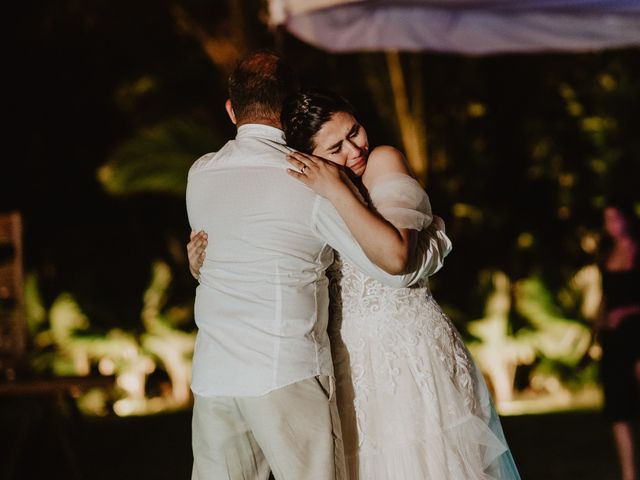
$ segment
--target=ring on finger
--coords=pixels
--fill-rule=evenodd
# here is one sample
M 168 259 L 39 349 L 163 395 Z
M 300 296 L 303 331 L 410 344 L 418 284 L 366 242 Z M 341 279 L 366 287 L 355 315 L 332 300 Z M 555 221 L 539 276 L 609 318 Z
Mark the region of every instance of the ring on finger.
M 305 171 L 307 167 L 307 165 L 303 165 L 300 170 L 300 172 L 304 174 Z

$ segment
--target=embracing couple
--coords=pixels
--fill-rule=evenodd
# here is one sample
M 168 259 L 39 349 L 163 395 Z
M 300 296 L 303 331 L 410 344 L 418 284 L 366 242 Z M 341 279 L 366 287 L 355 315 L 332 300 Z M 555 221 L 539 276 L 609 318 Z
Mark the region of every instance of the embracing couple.
M 243 59 L 230 76 L 227 112 L 237 128 L 236 139 L 197 160 L 188 174 L 187 209 L 193 232 L 188 248 L 191 271 L 199 279 L 194 310 L 198 331 L 193 362 L 193 480 L 264 480 L 271 471 L 277 480 L 431 480 L 520 479 L 484 382 L 457 331 L 429 292 L 428 277 L 439 269 L 451 248 L 442 220 L 432 215 L 428 197 L 410 172 L 402 153 L 387 145 L 370 149 L 366 133 L 348 102 L 334 94 L 299 91 L 295 73 L 279 55 L 261 51 Z

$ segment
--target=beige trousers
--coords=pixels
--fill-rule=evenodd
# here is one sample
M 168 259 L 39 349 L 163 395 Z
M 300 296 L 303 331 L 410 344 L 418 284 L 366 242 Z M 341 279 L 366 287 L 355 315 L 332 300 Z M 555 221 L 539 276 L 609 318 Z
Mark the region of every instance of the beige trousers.
M 334 392 L 333 378 L 321 376 L 307 379 L 279 389 L 258 397 L 205 397 L 195 396 L 192 424 L 192 444 L 194 459 L 192 480 L 267 480 L 271 469 L 277 480 L 346 480 L 346 471 L 340 424 Z

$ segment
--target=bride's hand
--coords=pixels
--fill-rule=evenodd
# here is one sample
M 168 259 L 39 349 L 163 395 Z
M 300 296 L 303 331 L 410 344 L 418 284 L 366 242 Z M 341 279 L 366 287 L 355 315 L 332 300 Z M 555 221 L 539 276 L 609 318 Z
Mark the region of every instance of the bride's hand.
M 208 244 L 208 237 L 207 233 L 203 231 L 197 232 L 192 231 L 190 235 L 190 240 L 187 246 L 187 252 L 189 263 L 189 268 L 190 272 L 195 279 L 199 281 L 200 273 L 200 269 L 202 266 L 206 255 L 205 250 Z
M 331 200 L 337 195 L 344 193 L 346 187 L 348 188 L 344 180 L 345 175 L 342 171 L 339 166 L 334 163 L 313 155 L 304 154 L 299 152 L 292 152 L 287 156 L 287 160 L 298 170 L 288 169 L 288 173 L 312 189 L 318 194 Z

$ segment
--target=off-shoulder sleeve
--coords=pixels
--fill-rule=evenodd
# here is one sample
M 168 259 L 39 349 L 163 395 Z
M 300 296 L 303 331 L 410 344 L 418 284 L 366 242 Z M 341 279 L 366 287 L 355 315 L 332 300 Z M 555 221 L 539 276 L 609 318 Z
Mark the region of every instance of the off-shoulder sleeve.
M 406 228 L 420 231 L 426 229 L 431 223 L 433 219 L 429 198 L 424 190 L 417 181 L 408 175 L 400 173 L 393 173 L 377 179 L 369 188 L 369 195 L 376 210 L 387 220 L 397 228 Z

